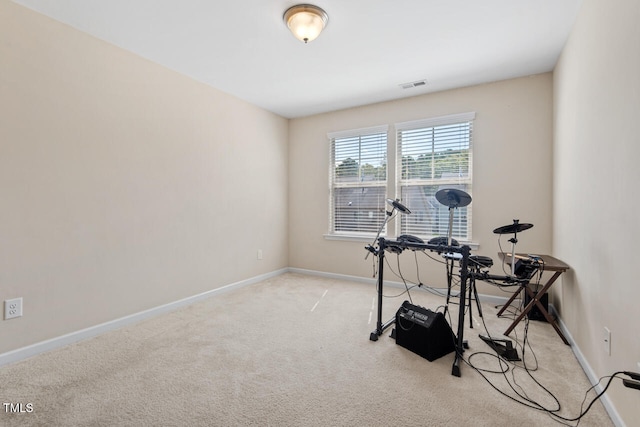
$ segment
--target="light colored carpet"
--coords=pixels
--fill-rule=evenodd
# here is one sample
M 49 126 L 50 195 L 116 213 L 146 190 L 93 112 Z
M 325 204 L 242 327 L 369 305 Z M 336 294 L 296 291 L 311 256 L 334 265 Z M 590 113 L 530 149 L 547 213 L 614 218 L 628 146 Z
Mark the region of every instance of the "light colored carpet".
M 241 289 L 219 295 L 165 315 L 0 368 L 1 402 L 33 403 L 33 413 L 8 414 L 0 407 L 0 426 L 358 426 L 430 426 L 471 425 L 478 426 L 559 425 L 543 412 L 525 407 L 496 392 L 482 376 L 468 365 L 462 365 L 462 377 L 451 376 L 453 353 L 431 362 L 395 344 L 388 331 L 376 342 L 368 340 L 376 320 L 376 289 L 371 285 L 288 273 Z M 530 321 L 529 338 L 539 366 L 532 375 L 561 400 L 563 416 L 574 418 L 590 385 L 569 346 L 565 346 L 549 324 Z M 467 321 L 465 335 L 471 347 L 463 355 L 474 364 L 490 370 L 499 370 L 497 359 L 481 353 L 492 350 L 477 337 L 483 325 L 470 329 Z M 554 402 L 521 370 L 510 370 L 505 377 L 514 379 L 521 392 L 553 409 Z M 596 403 L 579 426 L 608 426 L 613 425 L 600 402 Z M 484 317 L 491 334 L 502 334 L 511 321 L 497 318 L 495 307 L 483 305 Z M 413 302 L 434 310 L 445 300 L 421 290 L 412 292 Z M 384 321 L 390 319 L 407 296 L 384 299 Z M 485 374 L 496 386 L 513 395 L 502 374 Z M 397 294 L 402 291 L 387 287 L 386 294 Z M 528 366 L 535 361 L 527 348 Z M 452 305 L 453 316 L 457 318 L 458 305 Z M 522 325 L 517 330 L 519 338 L 523 337 Z M 480 321 L 474 309 L 474 320 Z

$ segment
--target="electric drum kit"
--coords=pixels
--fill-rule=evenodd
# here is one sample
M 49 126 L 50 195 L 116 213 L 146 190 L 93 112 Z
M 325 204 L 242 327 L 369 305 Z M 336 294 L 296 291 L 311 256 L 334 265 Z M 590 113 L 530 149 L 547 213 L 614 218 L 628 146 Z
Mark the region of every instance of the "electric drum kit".
M 448 305 L 451 290 L 454 264 L 457 260 L 460 264 L 460 308 L 458 316 L 457 351 L 453 366 L 452 374 L 460 377 L 460 355 L 464 350 L 463 327 L 464 321 L 467 292 L 470 301 L 474 292 L 480 317 L 482 314 L 475 285 L 475 279 L 494 283 L 526 285 L 538 267 L 532 260 L 516 260 L 515 248 L 518 234 L 533 227 L 530 223 L 521 223 L 516 219 L 510 224 L 493 229 L 493 233 L 500 235 L 514 235 L 509 240 L 511 244 L 511 274 L 504 276 L 489 275 L 488 271 L 494 262 L 489 256 L 471 255 L 469 246 L 459 244 L 453 237 L 453 219 L 455 210 L 469 205 L 473 199 L 467 192 L 453 188 L 445 188 L 436 192 L 435 197 L 440 204 L 448 207 L 449 213 L 447 236 L 435 237 L 425 243 L 420 237 L 409 235 L 400 235 L 394 241 L 379 237 L 381 233 L 396 211 L 401 214 L 411 214 L 410 210 L 398 200 L 389 199 L 385 201 L 393 208 L 386 212 L 386 217 L 374 241 L 365 248 L 368 252 L 366 258 L 372 253 L 378 257 L 378 304 L 376 329 L 370 334 L 370 340 L 377 341 L 382 332 L 395 322 L 395 318 L 383 323 L 382 318 L 384 259 L 386 251 L 399 254 L 405 250 L 430 250 L 438 253 L 446 259 L 448 288 L 447 301 Z M 522 269 L 516 269 L 516 263 L 520 266 L 523 262 L 532 264 Z M 490 338 L 488 344 L 495 347 L 500 346 Z
M 458 246 L 459 244 L 452 236 L 453 221 L 455 209 L 468 206 L 473 198 L 467 193 L 461 190 L 453 188 L 445 188 L 436 192 L 435 197 L 440 204 L 448 207 L 449 213 L 447 237 L 434 237 L 428 241 L 428 245 L 451 246 Z M 526 223 L 520 223 L 518 219 L 514 219 L 512 224 L 505 225 L 494 229 L 493 234 L 505 235 L 514 234 L 509 240 L 511 244 L 511 272 L 510 276 L 490 277 L 494 280 L 504 280 L 509 282 L 516 277 L 516 263 L 515 247 L 518 233 L 532 228 L 534 224 Z M 366 247 L 369 252 L 376 254 L 378 250 L 373 246 L 378 239 L 387 222 L 392 218 L 393 213 L 397 211 L 402 214 L 411 214 L 411 210 L 401 203 L 399 199 L 386 199 L 392 210 L 386 212 L 387 216 L 380 228 L 374 242 Z M 488 269 L 493 265 L 493 261 L 490 257 L 478 255 L 469 255 L 470 267 L 478 272 L 479 269 Z M 425 243 L 419 237 L 410 235 L 399 235 L 397 241 L 403 243 Z M 461 259 L 460 253 L 445 253 L 444 257 L 457 260 Z M 393 252 L 400 253 L 404 248 L 391 245 L 387 247 Z

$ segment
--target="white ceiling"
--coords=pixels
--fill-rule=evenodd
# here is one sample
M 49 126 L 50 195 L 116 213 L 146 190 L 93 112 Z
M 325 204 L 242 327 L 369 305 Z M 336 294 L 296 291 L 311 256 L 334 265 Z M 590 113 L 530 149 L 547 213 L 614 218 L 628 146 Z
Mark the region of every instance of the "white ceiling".
M 582 0 L 313 0 L 314 4 L 323 8 L 329 15 L 328 25 L 318 39 L 306 45 L 294 38 L 282 20 L 284 10 L 299 2 L 288 0 L 13 0 L 19 3 L 78 29 L 287 118 L 292 118 L 449 89 L 552 71 L 576 17 Z M 401 84 L 427 79 L 427 85 L 403 90 Z

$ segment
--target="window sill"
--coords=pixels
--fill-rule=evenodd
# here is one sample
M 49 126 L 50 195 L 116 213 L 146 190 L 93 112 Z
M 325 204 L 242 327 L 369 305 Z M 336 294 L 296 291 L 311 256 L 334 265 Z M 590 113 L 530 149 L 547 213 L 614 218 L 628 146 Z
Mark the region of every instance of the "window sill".
M 326 240 L 345 241 L 357 242 L 372 243 L 375 237 L 375 236 L 354 235 L 350 234 L 325 234 L 324 237 Z M 386 237 L 381 235 L 380 237 Z

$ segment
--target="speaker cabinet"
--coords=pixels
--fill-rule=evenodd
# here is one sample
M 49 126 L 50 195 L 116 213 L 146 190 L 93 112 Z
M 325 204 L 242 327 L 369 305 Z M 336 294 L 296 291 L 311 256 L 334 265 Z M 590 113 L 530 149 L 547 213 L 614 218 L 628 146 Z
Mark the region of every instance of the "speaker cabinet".
M 534 304 L 531 310 L 527 313 L 527 317 L 531 320 L 543 321 L 545 322 L 547 321 L 537 304 Z M 548 294 L 546 293 L 539 298 L 539 301 L 548 313 Z M 524 307 L 526 307 L 532 300 L 527 292 L 525 292 Z
M 455 350 L 455 336 L 450 326 L 442 313 L 437 313 L 423 307 L 414 305 L 405 301 L 396 313 L 396 323 L 395 334 L 396 344 L 401 346 L 413 352 L 430 361 L 435 360 Z

